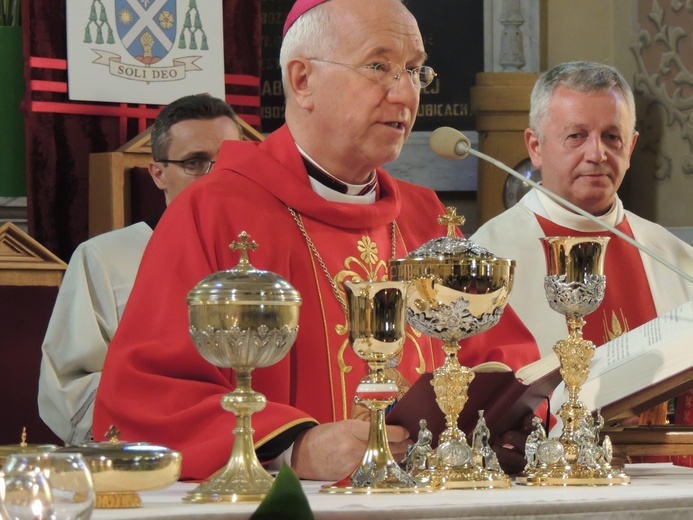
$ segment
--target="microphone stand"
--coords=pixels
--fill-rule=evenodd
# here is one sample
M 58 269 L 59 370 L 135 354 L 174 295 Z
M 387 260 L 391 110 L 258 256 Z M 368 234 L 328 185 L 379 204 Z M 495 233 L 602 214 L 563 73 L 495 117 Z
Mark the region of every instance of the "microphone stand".
M 522 175 L 501 162 L 483 153 L 473 149 L 466 136 L 460 133 L 464 138 L 457 144 L 455 152 L 462 157 L 468 153 L 476 156 L 496 166 L 511 175 L 528 184 L 533 188 L 538 190 L 552 199 L 556 202 L 589 219 L 616 235 L 668 268 L 690 283 L 693 283 L 693 276 L 689 275 L 654 252 L 646 248 L 619 230 L 609 225 L 572 203 L 566 200 L 535 182 L 522 176 Z

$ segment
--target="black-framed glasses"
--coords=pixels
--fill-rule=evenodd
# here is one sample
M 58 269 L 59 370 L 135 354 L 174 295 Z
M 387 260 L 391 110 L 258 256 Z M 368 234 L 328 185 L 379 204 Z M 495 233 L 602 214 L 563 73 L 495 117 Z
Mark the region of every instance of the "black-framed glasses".
M 191 158 L 183 160 L 161 159 L 158 159 L 157 162 L 167 163 L 171 163 L 179 165 L 183 168 L 185 174 L 193 176 L 199 176 L 207 174 L 215 163 L 216 162 L 209 159 L 201 158 Z
M 316 58 L 308 58 L 313 61 L 343 66 L 358 71 L 362 69 L 371 71 L 373 78 L 379 83 L 387 87 L 395 85 L 401 78 L 404 72 L 407 73 L 413 85 L 419 88 L 424 88 L 430 85 L 437 75 L 433 68 L 429 66 L 421 66 L 410 68 L 402 69 L 402 67 L 389 61 L 385 62 L 366 65 L 354 65 Z

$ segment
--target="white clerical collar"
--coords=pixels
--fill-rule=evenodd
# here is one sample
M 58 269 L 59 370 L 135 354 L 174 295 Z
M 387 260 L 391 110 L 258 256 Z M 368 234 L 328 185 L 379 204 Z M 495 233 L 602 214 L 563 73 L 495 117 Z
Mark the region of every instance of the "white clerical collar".
M 377 179 L 376 172 L 372 171 L 367 182 L 363 184 L 352 184 L 339 180 L 328 172 L 313 159 L 297 144 L 296 145 L 303 158 L 325 175 L 346 188 L 346 194 L 330 187 L 309 175 L 309 181 L 314 192 L 326 200 L 333 202 L 342 202 L 356 204 L 373 204 L 376 200 L 376 193 Z
M 532 194 L 533 197 L 528 197 L 528 207 L 537 213 L 562 226 L 582 231 L 599 231 L 603 229 L 598 224 L 587 218 L 557 203 L 551 198 L 538 190 L 534 189 L 528 195 Z M 623 205 L 616 194 L 614 203 L 608 212 L 595 218 L 614 228 L 623 221 L 624 215 Z M 538 203 L 544 211 L 537 211 L 532 206 L 531 199 L 533 198 Z

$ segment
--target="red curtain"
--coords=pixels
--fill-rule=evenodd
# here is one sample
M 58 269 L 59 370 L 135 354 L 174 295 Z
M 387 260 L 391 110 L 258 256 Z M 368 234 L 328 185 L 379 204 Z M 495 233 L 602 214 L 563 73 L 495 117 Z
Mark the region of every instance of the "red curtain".
M 66 0 L 34 0 L 22 3 L 26 90 L 24 105 L 26 119 L 28 220 L 30 235 L 66 261 L 79 243 L 88 238 L 88 166 L 90 153 L 114 151 L 149 126 L 160 110 L 159 106 L 70 101 L 67 96 L 66 45 Z M 223 0 L 226 89 L 227 100 L 241 117 L 254 126 L 260 129 L 261 0 Z

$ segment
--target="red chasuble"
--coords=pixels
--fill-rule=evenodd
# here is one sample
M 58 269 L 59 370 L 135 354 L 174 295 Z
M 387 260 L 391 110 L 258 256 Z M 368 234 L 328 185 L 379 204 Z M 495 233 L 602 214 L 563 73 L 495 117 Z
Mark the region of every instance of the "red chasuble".
M 276 365 L 252 371 L 252 387 L 267 396 L 268 407 L 252 416 L 256 450 L 296 425 L 329 422 L 351 417 L 355 388 L 368 369 L 364 361 L 356 356 L 348 341 L 345 312 L 334 292 L 344 293 L 342 281 L 350 279 L 385 279 L 388 272 L 388 261 L 393 255 L 393 225 L 395 256 L 400 258 L 426 241 L 445 235 L 445 229 L 435 221 L 445 210 L 433 191 L 394 179 L 379 168 L 377 202 L 366 205 L 328 202 L 313 192 L 303 161 L 286 125 L 260 143 L 225 141 L 214 171 L 185 190 L 167 209 L 146 249 L 128 305 L 107 356 L 97 396 L 94 417 L 95 438 L 100 438 L 112 423 L 121 430 L 123 440 L 154 442 L 183 452 L 182 479 L 204 479 L 224 465 L 231 454 L 235 416 L 221 408 L 220 398 L 235 387 L 232 370 L 215 367 L 201 357 L 189 336 L 186 294 L 206 275 L 235 267 L 240 255 L 228 247 L 245 230 L 259 247 L 248 255 L 253 267 L 271 271 L 287 279 L 302 295 L 298 336 L 288 355 Z M 507 309 L 499 324 L 488 332 L 462 342 L 459 361 L 468 366 L 491 360 L 501 361 L 516 369 L 538 358 L 538 349 L 531 335 L 511 309 Z M 412 331 L 391 373 L 405 388 L 423 372 L 432 370 L 442 363 L 443 353 L 440 344 Z

